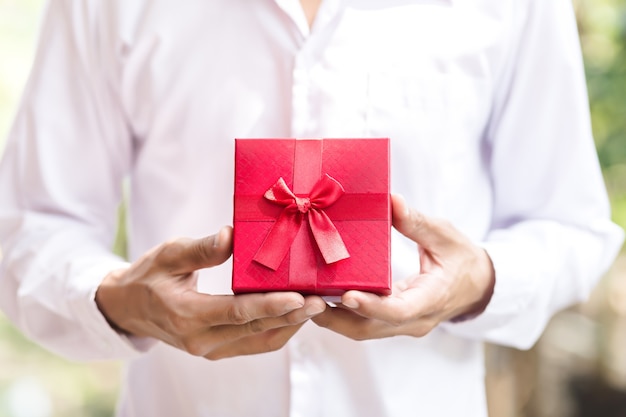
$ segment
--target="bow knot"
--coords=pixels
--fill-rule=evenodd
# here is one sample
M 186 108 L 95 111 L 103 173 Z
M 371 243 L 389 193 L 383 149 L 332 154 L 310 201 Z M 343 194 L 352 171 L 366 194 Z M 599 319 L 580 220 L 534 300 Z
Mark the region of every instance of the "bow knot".
M 324 209 L 335 203 L 344 194 L 344 189 L 338 181 L 326 174 L 313 187 L 309 195 L 305 197 L 298 197 L 291 191 L 282 177 L 264 194 L 265 198 L 274 203 L 285 207 L 263 243 L 254 257 L 255 261 L 273 270 L 277 270 L 290 248 L 300 228 L 302 220 L 306 217 L 314 238 L 327 265 L 350 257 L 338 231 Z
M 312 208 L 310 198 L 306 197 L 300 198 L 302 197 L 295 197 L 295 202 L 300 213 L 306 213 Z

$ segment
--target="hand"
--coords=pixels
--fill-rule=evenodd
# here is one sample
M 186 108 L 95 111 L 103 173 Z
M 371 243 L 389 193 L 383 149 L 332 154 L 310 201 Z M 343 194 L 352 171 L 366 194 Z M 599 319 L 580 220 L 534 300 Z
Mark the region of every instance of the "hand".
M 106 276 L 96 294 L 96 303 L 109 322 L 120 331 L 137 336 L 153 337 L 197 356 L 214 359 L 272 351 L 281 348 L 298 329 L 310 318 L 324 311 L 326 305 L 320 297 L 306 297 L 292 292 L 234 295 L 209 295 L 196 292 L 197 270 L 218 265 L 227 260 L 232 251 L 232 229 L 226 226 L 218 234 L 197 240 L 181 239 L 163 244 L 147 253 L 126 269 L 115 271 Z
M 489 257 L 483 249 L 475 245 L 449 223 L 428 217 L 409 208 L 401 197 L 392 195 L 393 226 L 401 233 L 417 243 L 422 268 L 419 273 L 404 280 L 394 283 L 391 296 L 381 296 L 359 291 L 349 291 L 344 294 L 338 308 L 329 309 L 312 320 L 317 324 L 356 340 L 374 339 L 402 335 L 421 337 L 427 334 L 441 322 L 463 316 L 476 315 L 483 311 L 490 299 L 495 281 L 495 274 Z

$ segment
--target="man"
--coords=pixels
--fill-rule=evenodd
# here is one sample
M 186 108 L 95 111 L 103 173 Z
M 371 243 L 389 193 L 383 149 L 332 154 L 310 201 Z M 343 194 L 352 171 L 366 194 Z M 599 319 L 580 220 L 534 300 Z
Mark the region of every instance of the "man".
M 624 236 L 609 219 L 609 209 L 591 137 L 585 86 L 574 18 L 569 1 L 339 0 L 177 1 L 51 0 L 38 56 L 0 168 L 0 231 L 4 253 L 0 282 L 0 303 L 9 318 L 41 345 L 72 359 L 128 359 L 128 371 L 119 406 L 119 416 L 486 416 L 481 342 L 486 341 L 523 348 L 532 347 L 553 312 L 584 299 L 615 256 Z M 393 294 L 387 298 L 350 290 L 337 308 L 327 308 L 322 298 L 291 293 L 229 295 L 230 279 L 231 222 L 233 137 L 379 137 L 391 137 L 394 234 L 392 240 Z M 129 264 L 110 253 L 124 178 L 129 180 Z

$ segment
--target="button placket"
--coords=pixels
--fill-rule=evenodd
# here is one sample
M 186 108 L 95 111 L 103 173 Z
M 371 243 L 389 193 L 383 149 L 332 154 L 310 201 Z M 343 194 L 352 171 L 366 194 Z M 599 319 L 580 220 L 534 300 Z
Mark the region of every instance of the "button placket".
M 292 93 L 292 115 L 291 128 L 293 137 L 306 137 L 311 119 L 311 108 L 309 100 L 310 84 L 308 69 L 306 65 L 304 57 L 305 51 L 301 50 L 297 55 L 294 62 Z

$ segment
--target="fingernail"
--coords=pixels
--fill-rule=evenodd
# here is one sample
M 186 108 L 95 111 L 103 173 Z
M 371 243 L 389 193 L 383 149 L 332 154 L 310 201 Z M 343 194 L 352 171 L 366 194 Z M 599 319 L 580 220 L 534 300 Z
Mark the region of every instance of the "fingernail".
M 313 304 L 306 307 L 305 311 L 305 315 L 308 317 L 312 317 L 321 313 L 325 310 L 325 305 L 319 305 Z
M 403 195 L 398 195 L 403 205 L 404 209 L 404 215 L 407 216 L 409 215 L 410 211 L 410 209 Z
M 284 312 L 287 313 L 288 313 L 295 310 L 300 308 L 303 307 L 304 303 L 303 301 L 290 301 L 284 305 Z
M 342 301 L 342 305 L 348 308 L 352 309 L 356 309 L 359 307 L 359 303 L 354 299 L 347 299 L 349 300 Z
M 221 235 L 224 229 L 223 226 L 218 232 L 218 233 L 214 235 L 213 243 L 213 247 L 216 248 L 220 245 Z

